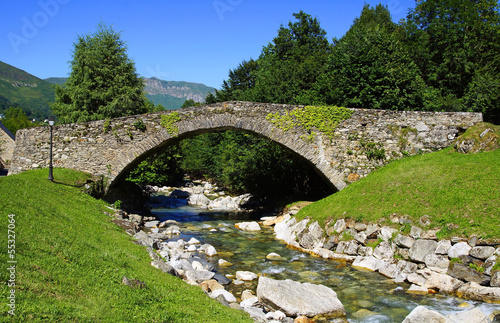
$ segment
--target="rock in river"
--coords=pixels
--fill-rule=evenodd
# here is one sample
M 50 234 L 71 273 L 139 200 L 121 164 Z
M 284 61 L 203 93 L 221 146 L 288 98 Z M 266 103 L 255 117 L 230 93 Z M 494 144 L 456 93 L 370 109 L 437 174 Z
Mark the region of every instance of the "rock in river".
M 404 319 L 403 323 L 419 323 L 426 322 L 447 323 L 451 323 L 451 320 L 450 320 L 441 314 L 437 312 L 430 310 L 423 306 L 418 306 Z
M 252 272 L 248 271 L 237 271 L 236 274 L 237 279 L 239 279 L 245 281 L 250 281 L 254 280 L 258 278 L 258 275 Z
M 258 223 L 254 221 L 252 222 L 246 222 L 236 223 L 235 226 L 240 229 L 246 231 L 260 231 L 261 229 Z
M 259 279 L 257 290 L 257 295 L 260 303 L 274 310 L 280 310 L 288 316 L 294 317 L 303 315 L 311 317 L 321 314 L 330 315 L 337 317 L 344 317 L 346 314 L 343 306 L 337 297 L 336 292 L 326 286 L 307 283 L 302 283 L 290 280 L 276 280 L 262 276 Z

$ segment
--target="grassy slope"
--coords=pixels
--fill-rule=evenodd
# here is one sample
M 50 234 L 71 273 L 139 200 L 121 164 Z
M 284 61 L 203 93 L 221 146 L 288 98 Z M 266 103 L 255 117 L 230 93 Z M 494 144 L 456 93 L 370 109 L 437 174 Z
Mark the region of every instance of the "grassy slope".
M 439 152 L 402 159 L 373 172 L 365 178 L 350 185 L 338 193 L 303 208 L 297 216 L 301 218 L 308 216 L 323 224 L 327 219 L 350 218 L 366 222 L 378 222 L 380 218 L 386 218 L 385 224 L 390 224 L 390 214 L 395 213 L 401 216 L 406 215 L 412 219 L 412 223 L 418 225 L 420 217 L 428 214 L 431 224 L 427 228 L 439 228 L 438 237 L 448 237 L 456 235 L 467 236 L 475 235 L 479 237 L 500 239 L 500 149 L 476 154 L 459 154 L 450 148 Z M 458 228 L 447 225 L 451 223 L 457 224 Z
M 59 183 L 52 183 L 47 180 L 48 170 L 32 171 L 18 175 L 0 178 L 0 231 L 1 259 L 0 284 L 3 297 L 7 296 L 7 244 L 8 214 L 15 214 L 16 226 L 17 275 L 16 280 L 16 322 L 29 320 L 36 321 L 65 322 L 78 321 L 123 322 L 127 321 L 144 322 L 251 322 L 244 312 L 228 309 L 206 296 L 200 288 L 187 285 L 178 278 L 170 276 L 150 266 L 150 259 L 143 247 L 138 246 L 131 242 L 131 238 L 111 222 L 111 218 L 103 213 L 107 210 L 104 202 L 94 199 L 67 183 L 84 182 L 82 175 L 69 170 L 55 169 L 54 174 Z M 146 282 L 147 289 L 133 289 L 121 284 L 122 276 Z M 5 298 L 1 303 L 0 321 L 14 321 L 7 313 Z
M 10 106 L 14 104 L 21 106 L 28 116 L 40 118 L 50 116 L 50 110 L 48 103 L 54 101 L 54 89 L 52 89 L 51 84 L 24 71 L 2 62 L 0 62 L 0 95 L 9 101 L 0 104 L 0 111 L 6 110 Z M 29 84 L 36 84 L 39 86 L 35 87 L 21 86 L 15 87 L 11 84 L 11 81 L 19 82 Z

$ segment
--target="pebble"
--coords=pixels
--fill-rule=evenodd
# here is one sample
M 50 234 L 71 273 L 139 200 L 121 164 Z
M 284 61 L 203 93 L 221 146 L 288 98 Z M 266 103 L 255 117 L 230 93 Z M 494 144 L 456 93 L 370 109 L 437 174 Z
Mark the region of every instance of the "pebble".
M 241 298 L 243 301 L 251 298 L 255 297 L 255 296 L 252 291 L 247 289 L 248 290 L 244 290 L 241 295 Z
M 245 283 L 244 281 L 237 279 L 238 280 L 234 280 L 233 283 L 236 285 L 241 285 Z
M 258 278 L 258 275 L 252 272 L 248 271 L 237 271 L 236 274 L 236 278 L 243 281 L 252 281 Z
M 218 263 L 220 267 L 229 267 L 233 265 L 232 263 L 227 261 L 223 259 L 219 259 Z
M 189 245 L 200 244 L 200 241 L 193 237 L 188 241 L 188 243 Z
M 377 313 L 371 311 L 366 309 L 361 309 L 356 312 L 352 314 L 352 316 L 358 319 L 366 319 L 367 317 L 377 315 Z
M 224 289 L 218 289 L 214 291 L 210 294 L 211 299 L 212 298 L 216 298 L 220 295 L 224 296 L 224 297 L 229 303 L 237 301 L 235 297 L 229 292 Z
M 282 258 L 279 254 L 273 252 L 273 253 L 268 254 L 266 257 L 266 259 L 271 260 L 278 260 Z

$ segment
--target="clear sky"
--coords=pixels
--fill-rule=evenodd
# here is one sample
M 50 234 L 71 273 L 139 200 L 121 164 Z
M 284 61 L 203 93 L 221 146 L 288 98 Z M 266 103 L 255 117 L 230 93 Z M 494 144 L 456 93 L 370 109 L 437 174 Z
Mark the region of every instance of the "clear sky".
M 196 82 L 219 88 L 228 75 L 229 69 L 234 69 L 241 61 L 259 57 L 262 49 L 276 36 L 280 25 L 287 25 L 289 21 L 295 21 L 292 14 L 301 10 L 318 19 L 329 40 L 342 37 L 349 28 L 355 18 L 359 16 L 365 3 L 375 6 L 378 2 L 388 7 L 395 22 L 406 17 L 409 8 L 416 6 L 414 0 L 342 0 L 192 0 L 188 1 L 172 0 L 14 0 L 1 0 L 0 5 L 2 16 L 0 23 L 0 60 L 41 78 L 69 76 L 69 63 L 77 36 L 93 33 L 101 21 L 120 33 L 128 48 L 128 56 L 134 61 L 138 74 L 145 77 L 156 77 L 165 80 Z

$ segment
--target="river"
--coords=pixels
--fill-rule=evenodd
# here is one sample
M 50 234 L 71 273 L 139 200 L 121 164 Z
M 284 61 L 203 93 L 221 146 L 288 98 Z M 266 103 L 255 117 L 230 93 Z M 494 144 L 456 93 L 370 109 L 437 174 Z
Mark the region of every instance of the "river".
M 272 278 L 281 280 L 288 279 L 325 285 L 335 290 L 347 313 L 347 319 L 351 322 L 401 322 L 418 304 L 446 315 L 468 309 L 466 305 L 479 306 L 486 313 L 491 313 L 495 306 L 458 298 L 443 294 L 425 295 L 410 295 L 403 292 L 409 288 L 409 284 L 397 284 L 378 273 L 359 270 L 343 263 L 315 257 L 288 247 L 285 243 L 275 239 L 272 228 L 264 227 L 258 232 L 249 232 L 236 229 L 235 223 L 244 221 L 255 220 L 250 213 L 243 212 L 237 213 L 213 212 L 187 205 L 186 200 L 157 195 L 152 198 L 150 204 L 152 212 L 161 220 L 176 220 L 182 232 L 180 236 L 174 236 L 171 240 L 184 239 L 188 241 L 192 236 L 204 243 L 209 243 L 216 248 L 218 255 L 207 259 L 216 266 L 217 272 L 234 278 L 236 271 L 249 271 Z M 257 280 L 240 285 L 230 284 L 225 288 L 239 298 L 243 290 L 250 289 L 255 293 L 257 286 Z M 219 267 L 217 261 L 222 258 L 234 265 L 227 267 Z M 265 257 L 274 252 L 282 257 L 277 260 L 269 260 Z

